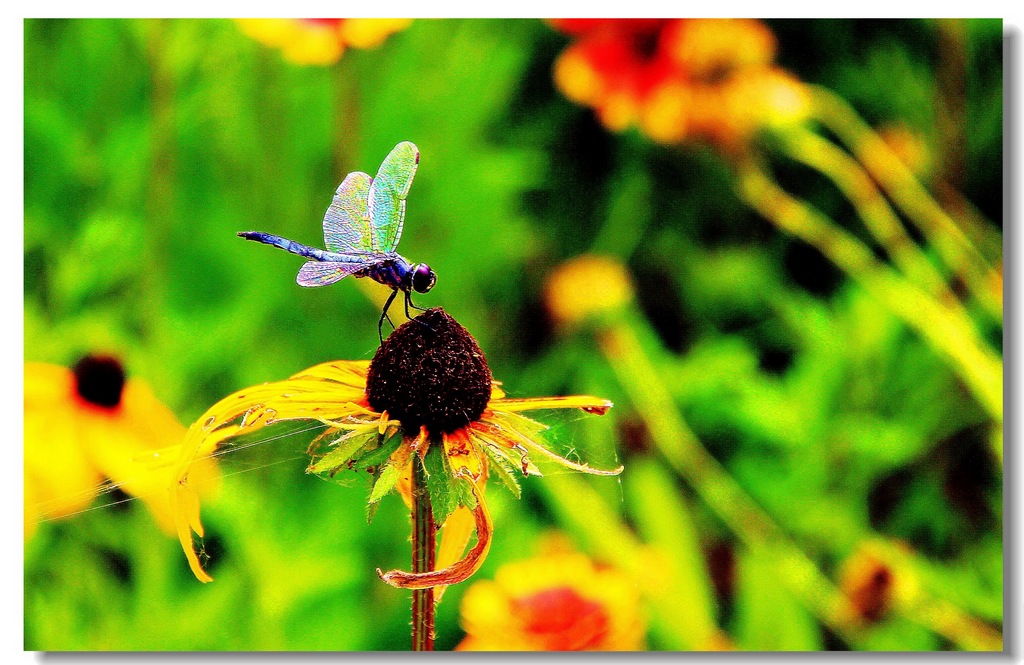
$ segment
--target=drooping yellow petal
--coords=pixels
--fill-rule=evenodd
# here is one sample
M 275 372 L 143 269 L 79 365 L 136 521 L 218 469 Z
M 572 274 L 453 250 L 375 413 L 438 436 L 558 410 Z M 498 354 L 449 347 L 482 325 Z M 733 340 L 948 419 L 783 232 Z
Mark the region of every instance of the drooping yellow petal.
M 412 480 L 412 467 L 411 463 L 414 438 L 405 435 L 402 443 L 396 451 L 390 457 L 391 463 L 402 470 L 399 478 L 396 484 L 396 489 L 406 505 L 411 511 L 412 507 L 412 496 L 411 492 Z
M 456 476 L 467 475 L 475 480 L 482 480 L 486 478 L 486 468 L 481 457 L 480 452 L 472 442 L 467 429 L 460 429 L 453 433 L 445 435 L 443 439 L 444 450 L 453 472 Z
M 435 563 L 436 568 L 441 569 L 447 568 L 462 558 L 475 530 L 475 520 L 473 511 L 460 505 L 444 523 L 438 533 L 440 543 L 437 553 Z M 438 586 L 434 593 L 435 602 L 439 603 L 447 586 Z
M 199 500 L 190 484 L 190 474 L 196 461 L 211 453 L 219 444 L 239 434 L 255 432 L 267 425 L 286 420 L 302 420 L 329 421 L 341 424 L 350 419 L 354 427 L 367 424 L 361 418 L 371 417 L 369 422 L 375 425 L 381 416 L 370 411 L 365 403 L 365 374 L 368 362 L 336 362 L 321 364 L 302 371 L 285 380 L 243 389 L 217 402 L 189 428 L 174 470 L 171 496 L 176 530 L 194 573 L 202 581 L 212 580 L 201 568 L 193 541 L 192 532 L 202 537 Z
M 170 490 L 173 494 L 172 501 L 176 508 L 176 528 L 179 541 L 184 551 L 192 571 L 199 581 L 206 583 L 214 580 L 207 574 L 199 561 L 193 540 L 193 531 L 202 539 L 204 531 L 199 518 L 200 512 L 198 495 L 186 485 L 180 484 Z
M 466 580 L 480 568 L 485 558 L 490 546 L 493 523 L 484 501 L 483 491 L 479 483 L 469 478 L 468 472 L 463 471 L 460 475 L 470 481 L 477 505 L 473 512 L 477 537 L 477 542 L 466 556 L 453 564 L 438 570 L 420 573 L 414 573 L 397 570 L 393 570 L 385 573 L 378 568 L 376 573 L 385 583 L 398 588 L 417 589 L 456 584 Z

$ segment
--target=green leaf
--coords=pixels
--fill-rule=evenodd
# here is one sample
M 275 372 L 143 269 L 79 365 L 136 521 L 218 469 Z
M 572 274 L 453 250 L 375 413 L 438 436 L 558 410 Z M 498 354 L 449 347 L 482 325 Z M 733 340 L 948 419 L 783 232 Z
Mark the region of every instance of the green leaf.
M 424 467 L 427 477 L 427 486 L 430 497 L 435 522 L 439 525 L 443 524 L 459 505 L 461 492 L 457 486 L 442 445 L 431 445 L 424 459 Z
M 379 502 L 368 502 L 366 505 L 366 514 L 367 524 L 371 524 L 373 519 L 375 516 L 380 504 Z
M 327 473 L 332 476 L 339 470 L 364 446 L 368 443 L 370 438 L 377 435 L 376 431 L 367 432 L 363 431 L 348 433 L 334 442 L 335 448 L 307 468 L 307 472 L 316 474 Z
M 401 431 L 396 431 L 393 435 L 384 441 L 381 445 L 362 456 L 358 459 L 360 467 L 376 467 L 386 462 L 397 449 L 400 445 L 403 437 Z
M 401 470 L 395 464 L 386 464 L 380 471 L 374 484 L 369 498 L 369 502 L 376 503 L 394 488 L 401 474 Z
M 521 488 L 516 478 L 514 477 L 515 467 L 504 458 L 492 450 L 490 446 L 481 446 L 492 462 L 490 469 L 494 471 L 496 476 L 500 479 L 502 483 L 517 499 L 521 498 Z
M 458 496 L 458 503 L 472 510 L 476 508 L 477 502 L 472 489 L 472 480 L 464 478 L 455 478 L 455 485 Z

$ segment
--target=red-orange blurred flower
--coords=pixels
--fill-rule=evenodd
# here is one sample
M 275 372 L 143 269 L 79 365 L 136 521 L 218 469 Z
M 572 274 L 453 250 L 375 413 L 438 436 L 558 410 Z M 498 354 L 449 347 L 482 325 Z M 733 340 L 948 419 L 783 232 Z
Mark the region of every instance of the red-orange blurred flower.
M 595 109 L 603 125 L 616 132 L 635 125 L 655 141 L 672 144 L 692 138 L 705 140 L 730 150 L 742 145 L 759 126 L 806 114 L 806 102 L 800 82 L 772 65 L 775 53 L 775 37 L 762 22 L 749 19 L 552 19 L 552 26 L 577 38 L 556 60 L 554 81 L 568 98 Z
M 633 582 L 618 570 L 596 564 L 581 553 L 554 551 L 532 559 L 506 564 L 499 569 L 494 580 L 477 582 L 467 590 L 461 605 L 462 624 L 468 635 L 456 649 L 479 651 L 566 651 L 589 650 L 622 651 L 643 649 L 644 643 L 644 622 L 640 608 L 639 591 Z
M 358 19 L 239 19 L 238 23 L 244 32 L 256 40 L 273 47 L 280 48 L 285 58 L 299 64 L 330 64 L 336 62 L 348 47 L 361 48 L 372 48 L 378 46 L 391 34 L 405 29 L 411 23 L 411 19 L 379 19 L 362 18 Z

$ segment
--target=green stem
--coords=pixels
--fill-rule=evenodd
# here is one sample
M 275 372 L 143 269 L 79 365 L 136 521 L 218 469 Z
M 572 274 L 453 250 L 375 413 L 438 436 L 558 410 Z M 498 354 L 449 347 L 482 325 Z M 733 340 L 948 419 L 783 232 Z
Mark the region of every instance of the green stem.
M 166 240 L 172 236 L 176 179 L 175 104 L 175 77 L 170 61 L 169 33 L 175 26 L 167 20 L 155 19 L 147 22 L 147 54 L 151 80 L 150 112 L 152 153 L 145 203 L 147 230 L 144 257 L 146 270 L 142 272 L 139 284 L 144 294 L 141 300 L 141 313 L 138 320 L 146 338 L 152 338 L 163 316 L 168 282 Z
M 946 284 L 944 278 L 908 234 L 900 221 L 870 177 L 855 160 L 837 146 L 805 127 L 800 127 L 779 135 L 783 149 L 792 159 L 818 171 L 831 180 L 852 204 L 872 236 L 881 244 L 898 268 L 914 283 L 929 294 L 938 297 L 942 304 L 962 316 L 966 316 L 955 297 Z
M 350 53 L 336 64 L 333 71 L 335 87 L 334 146 L 333 150 L 334 170 L 339 182 L 348 173 L 357 169 L 360 156 L 361 96 L 359 71 L 355 60 Z
M 419 456 L 414 453 L 412 469 L 412 570 L 415 574 L 432 571 L 435 565 L 435 555 L 436 531 L 423 463 Z M 434 589 L 430 588 L 414 589 L 412 595 L 412 650 L 417 651 L 434 651 L 435 612 Z
M 980 337 L 974 327 L 962 318 L 953 317 L 924 292 L 901 277 L 888 265 L 876 260 L 870 249 L 815 208 L 785 192 L 754 162 L 746 162 L 739 167 L 737 186 L 740 197 L 778 227 L 814 246 L 861 285 L 869 293 L 920 334 L 925 341 L 951 361 L 952 366 L 995 422 L 1001 425 L 1003 418 L 1002 395 L 1002 360 Z M 994 451 L 1002 464 L 1002 449 Z
M 998 319 L 1002 320 L 1001 274 L 992 267 L 959 226 L 935 201 L 910 170 L 888 147 L 885 143 L 857 114 L 847 102 L 827 89 L 811 86 L 815 117 L 844 143 L 893 200 L 922 231 L 950 269 L 961 276 L 977 302 Z

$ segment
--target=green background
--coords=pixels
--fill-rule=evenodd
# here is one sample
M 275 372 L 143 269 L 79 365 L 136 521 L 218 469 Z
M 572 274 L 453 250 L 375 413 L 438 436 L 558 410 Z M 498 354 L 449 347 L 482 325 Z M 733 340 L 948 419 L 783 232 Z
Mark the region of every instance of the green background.
M 115 352 L 187 425 L 218 399 L 245 386 L 281 378 L 322 361 L 372 357 L 381 300 L 350 280 L 329 288 L 301 289 L 293 280 L 300 259 L 235 237 L 242 229 L 265 231 L 319 245 L 321 218 L 336 185 L 349 170 L 373 171 L 396 142 L 412 140 L 422 155 L 399 251 L 437 271 L 437 287 L 416 302 L 444 308 L 476 336 L 496 376 L 514 396 L 594 393 L 617 403 L 609 416 L 564 422 L 557 445 L 589 451 L 594 463 L 624 462 L 622 480 L 583 479 L 601 496 L 600 511 L 655 545 L 678 553 L 698 606 L 742 649 L 944 649 L 955 645 L 904 616 L 887 616 L 860 645 L 843 642 L 806 610 L 653 452 L 637 413 L 588 333 L 558 333 L 543 309 L 542 290 L 547 276 L 560 262 L 591 250 L 613 255 L 627 264 L 637 287 L 642 345 L 669 386 L 678 409 L 713 456 L 831 578 L 862 539 L 873 533 L 904 540 L 928 563 L 923 574 L 937 594 L 998 629 L 1002 619 L 1002 472 L 990 456 L 991 424 L 942 359 L 815 251 L 778 231 L 736 199 L 725 162 L 709 148 L 662 148 L 635 132 L 613 135 L 554 88 L 550 70 L 569 39 L 537 20 L 418 20 L 374 50 L 351 50 L 333 67 L 297 66 L 247 37 L 229 20 L 30 20 L 25 22 L 25 359 L 69 365 L 89 351 Z M 342 487 L 304 474 L 306 437 L 296 436 L 225 460 L 225 488 L 204 510 L 214 584 L 194 580 L 176 541 L 160 532 L 140 501 L 41 525 L 25 550 L 25 648 L 32 650 L 375 650 L 408 648 L 408 594 L 381 584 L 373 569 L 404 567 L 408 557 L 408 514 L 398 497 L 387 496 L 371 526 L 364 517 L 369 486 L 359 480 Z M 921 134 L 938 164 L 963 145 L 956 185 L 991 220 L 1001 220 L 1002 23 L 988 20 L 949 25 L 923 21 L 775 21 L 780 63 L 802 79 L 827 86 L 851 102 L 871 124 L 900 121 Z M 493 547 L 479 578 L 489 578 L 502 563 L 533 555 L 541 535 L 558 528 L 592 553 L 584 518 L 557 508 L 558 478 L 527 478 L 519 502 L 493 482 L 488 493 L 496 524 Z M 828 182 L 780 158 L 778 179 L 860 236 L 859 222 Z M 651 613 L 650 649 L 692 648 L 686 628 Z M 439 607 L 437 648 L 457 645 L 460 587 L 453 587 Z M 950 58 L 963 58 L 968 76 L 953 102 L 940 75 Z M 964 124 L 950 128 L 938 119 L 942 103 L 962 103 Z M 1001 327 L 991 325 L 987 337 L 1001 346 Z M 947 31 L 963 38 L 951 56 Z

